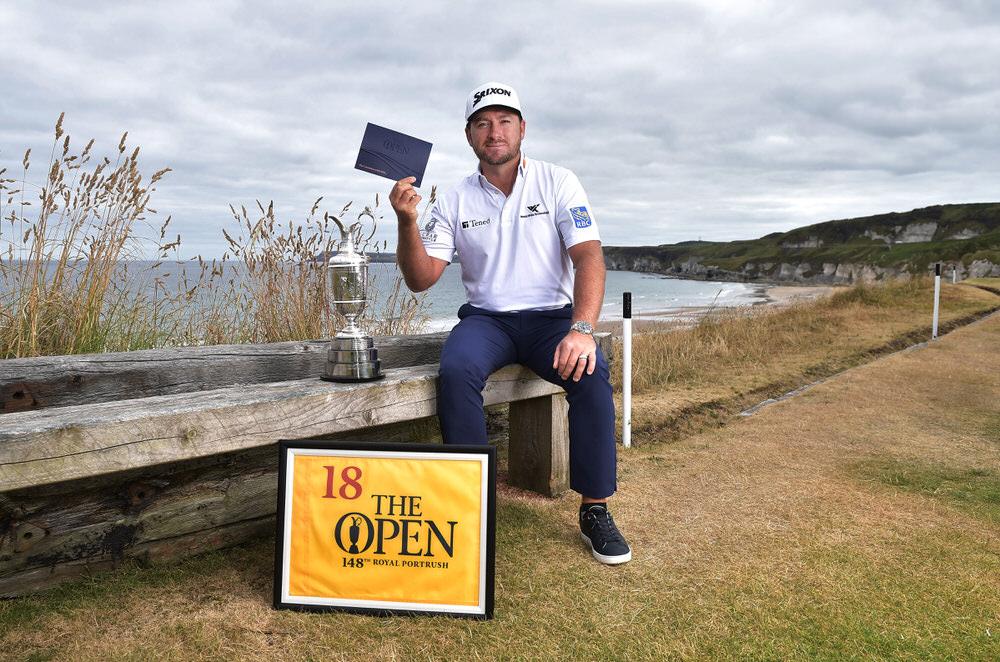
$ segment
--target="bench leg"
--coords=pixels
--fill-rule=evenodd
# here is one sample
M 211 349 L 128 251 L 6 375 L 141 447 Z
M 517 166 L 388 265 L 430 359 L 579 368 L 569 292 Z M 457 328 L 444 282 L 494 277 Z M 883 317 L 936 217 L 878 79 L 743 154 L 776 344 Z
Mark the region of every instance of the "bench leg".
M 564 393 L 513 402 L 509 404 L 509 481 L 512 486 L 530 490 L 552 498 L 569 490 L 569 460 L 568 407 Z

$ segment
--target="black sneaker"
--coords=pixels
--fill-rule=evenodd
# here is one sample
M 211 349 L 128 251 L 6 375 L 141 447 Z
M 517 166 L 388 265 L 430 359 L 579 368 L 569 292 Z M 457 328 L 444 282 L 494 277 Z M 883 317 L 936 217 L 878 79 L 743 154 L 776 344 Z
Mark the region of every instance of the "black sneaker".
M 579 516 L 581 532 L 581 537 L 591 548 L 594 558 L 605 564 L 621 564 L 631 560 L 631 549 L 617 528 L 605 504 L 594 504 L 581 509 Z

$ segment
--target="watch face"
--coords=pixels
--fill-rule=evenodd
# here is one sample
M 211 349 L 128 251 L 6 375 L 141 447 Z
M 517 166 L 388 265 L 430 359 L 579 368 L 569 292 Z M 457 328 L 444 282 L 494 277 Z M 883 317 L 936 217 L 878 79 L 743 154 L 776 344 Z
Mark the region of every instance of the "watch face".
M 592 334 L 593 330 L 592 326 L 588 322 L 580 320 L 582 321 L 574 322 L 570 328 L 584 334 Z

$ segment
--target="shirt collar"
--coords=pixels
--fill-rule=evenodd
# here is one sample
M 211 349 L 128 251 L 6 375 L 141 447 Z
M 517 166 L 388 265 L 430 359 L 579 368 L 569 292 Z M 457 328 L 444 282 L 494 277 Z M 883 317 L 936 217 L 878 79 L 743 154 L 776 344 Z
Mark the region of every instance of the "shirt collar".
M 520 162 L 518 166 L 518 179 L 522 179 L 524 176 L 529 162 L 522 149 L 520 155 Z M 487 181 L 481 170 L 481 166 L 477 166 L 476 174 L 479 182 L 482 187 L 492 191 L 495 187 Z

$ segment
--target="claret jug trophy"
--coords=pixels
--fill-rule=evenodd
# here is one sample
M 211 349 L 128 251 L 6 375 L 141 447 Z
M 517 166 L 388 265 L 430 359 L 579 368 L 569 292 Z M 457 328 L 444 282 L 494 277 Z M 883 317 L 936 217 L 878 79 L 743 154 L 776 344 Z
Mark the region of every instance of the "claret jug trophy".
M 327 214 L 327 218 L 332 219 L 340 230 L 341 238 L 336 255 L 328 256 L 327 268 L 329 292 L 336 311 L 345 318 L 347 324 L 331 341 L 325 372 L 320 378 L 328 381 L 345 382 L 369 381 L 385 377 L 380 368 L 380 361 L 372 338 L 360 328 L 359 321 L 367 305 L 369 257 L 355 249 L 352 231 L 354 226 L 346 229 L 338 217 Z M 374 222 L 375 218 L 370 208 L 366 207 L 359 217 L 370 216 Z

